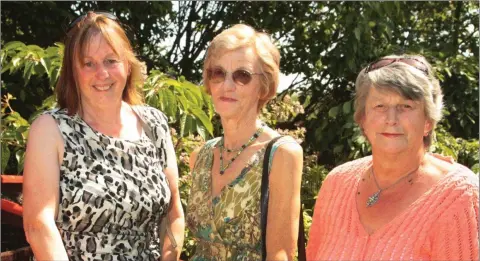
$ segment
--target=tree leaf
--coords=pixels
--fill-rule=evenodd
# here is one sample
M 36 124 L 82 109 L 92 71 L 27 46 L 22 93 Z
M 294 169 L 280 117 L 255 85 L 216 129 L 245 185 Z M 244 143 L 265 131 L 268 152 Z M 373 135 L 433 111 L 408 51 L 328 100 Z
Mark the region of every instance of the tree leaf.
M 359 41 L 361 40 L 360 36 L 361 38 L 361 31 L 360 27 L 356 27 L 354 30 L 355 38 L 356 38 L 358 42 Z
M 44 67 L 44 70 L 47 74 L 50 79 L 50 68 L 49 68 L 51 64 L 51 60 L 48 58 L 44 57 L 43 56 L 40 60 L 41 65 Z
M 7 144 L 3 142 L 2 141 L 1 150 L 1 172 L 2 174 L 5 173 L 5 170 L 7 166 L 10 156 L 10 151 Z
M 184 137 L 186 124 L 188 114 L 187 116 L 187 114 L 183 114 L 182 116 L 181 114 L 180 121 L 180 137 Z
M 175 96 L 171 90 L 167 88 L 161 88 L 158 93 L 158 97 L 159 105 L 160 109 L 169 117 L 176 117 L 177 107 L 177 103 L 175 97 Z
M 194 130 L 195 120 L 191 115 L 184 114 L 184 121 L 182 118 L 183 123 L 183 127 L 181 129 L 181 137 L 183 137 L 188 136 L 188 135 L 193 133 Z
M 339 109 L 339 107 L 338 106 L 334 106 L 336 107 L 332 107 L 329 111 L 328 114 L 330 118 L 335 118 L 337 116 Z
M 25 64 L 24 72 L 23 74 L 23 78 L 25 82 L 24 86 L 28 86 L 27 85 L 34 70 L 35 63 L 31 61 L 26 61 Z
M 210 120 L 203 110 L 202 110 L 198 108 L 190 107 L 189 110 L 197 119 L 199 119 L 202 124 L 206 129 L 209 133 L 209 134 L 213 136 L 213 126 Z
M 20 149 L 15 152 L 17 153 L 15 153 L 18 164 L 17 167 L 17 173 L 21 174 L 24 168 L 25 151 L 24 149 Z
M 347 115 L 350 113 L 351 109 L 351 101 L 347 101 L 349 102 L 345 102 L 343 105 L 343 112 L 346 116 Z
M 205 140 L 207 140 L 208 136 L 206 130 L 204 126 L 200 124 L 196 124 L 196 130 L 199 135 Z
M 26 46 L 23 42 L 17 41 L 7 42 L 3 47 L 3 50 L 7 51 L 10 50 L 16 50 L 20 48 L 25 48 Z

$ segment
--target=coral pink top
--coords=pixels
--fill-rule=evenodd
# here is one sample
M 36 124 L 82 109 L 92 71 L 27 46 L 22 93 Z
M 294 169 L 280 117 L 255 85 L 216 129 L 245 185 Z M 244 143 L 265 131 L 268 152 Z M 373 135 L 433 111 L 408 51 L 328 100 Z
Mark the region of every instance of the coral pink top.
M 455 170 L 445 175 L 428 191 L 413 203 L 403 212 L 388 223 L 370 235 L 364 230 L 358 215 L 355 196 L 360 177 L 372 164 L 372 156 L 346 163 L 332 170 L 323 183 L 317 199 L 307 247 L 307 260 L 478 260 L 479 250 L 479 237 L 478 226 L 479 184 L 478 176 L 464 166 L 455 163 Z M 431 154 L 443 160 L 448 160 L 439 155 Z

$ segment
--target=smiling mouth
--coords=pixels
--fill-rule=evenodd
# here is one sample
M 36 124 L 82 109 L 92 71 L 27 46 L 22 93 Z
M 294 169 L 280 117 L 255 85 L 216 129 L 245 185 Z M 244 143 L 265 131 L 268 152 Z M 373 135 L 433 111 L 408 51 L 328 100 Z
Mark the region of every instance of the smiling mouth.
M 381 135 L 388 137 L 397 137 L 402 135 L 403 134 L 393 133 L 381 133 Z
M 233 102 L 238 101 L 236 99 L 224 97 L 220 97 L 220 100 L 228 102 Z
M 94 88 L 99 91 L 106 91 L 110 89 L 113 85 L 113 83 L 109 85 L 93 85 Z

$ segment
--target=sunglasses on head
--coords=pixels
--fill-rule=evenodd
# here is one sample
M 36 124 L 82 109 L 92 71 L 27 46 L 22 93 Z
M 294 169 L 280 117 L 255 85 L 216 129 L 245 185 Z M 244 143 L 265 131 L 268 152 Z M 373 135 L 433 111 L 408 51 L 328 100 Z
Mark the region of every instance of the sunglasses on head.
M 114 15 L 112 13 L 99 11 L 97 13 L 96 11 L 92 13 L 94 13 L 97 15 L 102 15 L 109 19 L 113 20 L 114 21 L 118 21 L 118 18 Z M 82 15 L 77 18 L 68 25 L 68 30 L 72 29 L 74 26 L 88 15 L 88 13 L 83 15 Z
M 404 58 L 383 58 L 371 63 L 366 67 L 365 72 L 366 73 L 376 70 L 394 63 L 397 62 L 401 62 L 411 66 L 421 71 L 426 75 L 428 76 L 428 67 L 420 60 L 416 58 L 411 57 L 408 57 Z
M 244 69 L 238 69 L 231 73 L 224 70 L 225 69 L 219 68 L 215 68 L 211 69 L 207 69 L 207 79 L 213 83 L 221 83 L 225 81 L 228 74 L 231 74 L 234 83 L 241 86 L 246 85 L 252 80 L 252 76 L 255 75 L 263 75 L 260 73 L 252 73 Z

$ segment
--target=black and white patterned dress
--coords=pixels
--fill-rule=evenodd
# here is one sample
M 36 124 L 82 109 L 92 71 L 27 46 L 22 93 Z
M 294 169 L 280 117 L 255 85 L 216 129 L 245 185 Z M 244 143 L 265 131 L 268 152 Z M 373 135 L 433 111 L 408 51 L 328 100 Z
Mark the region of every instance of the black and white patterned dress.
M 161 253 L 158 227 L 169 206 L 171 195 L 167 179 L 162 170 L 168 165 L 175 164 L 175 156 L 165 115 L 156 109 L 144 106 L 133 106 L 134 109 L 144 122 L 144 133 L 139 140 L 133 141 L 111 137 L 95 131 L 77 115 L 69 116 L 65 110 L 53 110 L 45 113 L 55 118 L 63 137 L 65 150 L 60 169 L 60 202 L 56 222 L 70 260 L 159 260 Z

